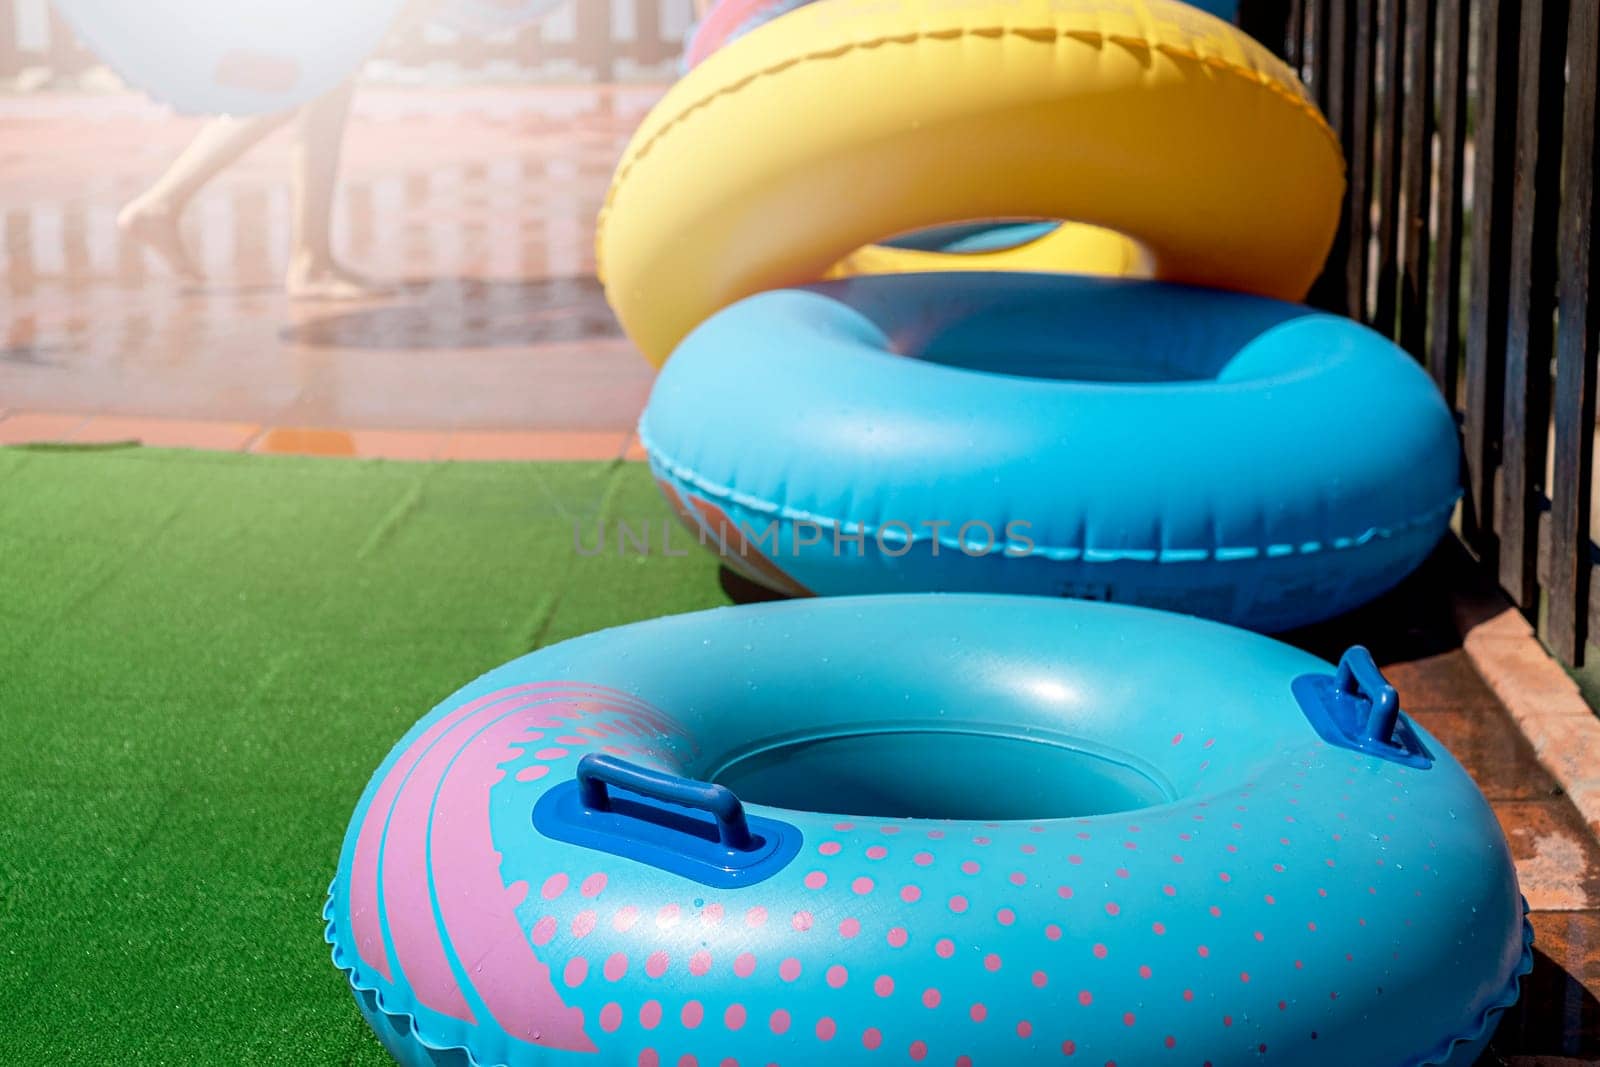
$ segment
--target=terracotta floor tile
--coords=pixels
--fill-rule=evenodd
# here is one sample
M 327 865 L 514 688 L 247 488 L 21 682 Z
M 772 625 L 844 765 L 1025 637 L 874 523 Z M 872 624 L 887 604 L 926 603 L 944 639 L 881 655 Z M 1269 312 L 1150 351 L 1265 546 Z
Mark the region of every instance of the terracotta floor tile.
M 0 421 L 0 445 L 54 442 L 64 442 L 85 423 L 87 417 L 80 414 L 61 414 L 30 412 L 16 412 Z
M 1522 891 L 1532 909 L 1543 911 L 1580 911 L 1600 905 L 1600 847 L 1569 801 L 1564 798 L 1547 800 L 1495 802 L 1493 806 L 1512 851 Z
M 357 456 L 364 458 L 375 458 L 410 461 L 424 461 L 437 459 L 443 456 L 448 435 L 440 432 L 418 431 L 352 430 L 349 434 Z
M 1523 980 L 1521 1001 L 1506 1012 L 1482 1065 L 1504 1064 L 1519 1067 L 1559 1067 L 1600 1062 L 1600 952 L 1600 911 L 1534 912 L 1529 916 L 1535 932 L 1535 960 L 1532 972 Z
M 341 456 L 408 461 L 427 461 L 443 458 L 448 435 L 442 432 L 415 430 L 345 430 L 310 427 L 273 427 L 264 432 L 250 448 L 253 452 L 321 456 Z
M 72 443 L 100 443 L 120 441 L 136 441 L 148 447 L 180 448 L 234 451 L 243 449 L 260 431 L 260 426 L 250 423 L 120 416 L 93 416 L 71 435 Z
M 1549 799 L 1560 795 L 1560 787 L 1539 762 L 1531 746 L 1506 713 L 1496 706 L 1474 706 L 1469 710 L 1406 710 L 1416 721 L 1437 737 L 1467 769 L 1481 790 L 1491 801 Z
M 446 441 L 443 458 L 454 460 L 497 460 L 520 461 L 549 460 L 607 460 L 619 458 L 625 450 L 627 441 L 624 433 L 588 432 L 579 431 L 557 432 L 528 431 L 524 432 L 473 432 L 452 434 Z
M 1522 719 L 1519 725 L 1539 758 L 1548 764 L 1554 777 L 1573 791 L 1600 785 L 1600 722 L 1592 716 L 1545 715 L 1539 714 Z M 1593 806 L 1579 809 L 1589 811 L 1591 819 L 1596 816 Z
M 1600 840 L 1600 801 L 1600 781 L 1590 780 L 1596 784 L 1584 784 L 1569 790 L 1569 797 L 1577 808 L 1581 815 L 1588 823 L 1597 840 Z
M 1562 670 L 1536 642 L 1523 636 L 1499 637 L 1473 632 L 1465 639 L 1474 645 L 1478 662 L 1491 689 L 1502 697 L 1519 722 L 1531 716 L 1565 716 L 1585 720 L 1593 720 L 1594 712 L 1584 700 L 1574 680 Z
M 354 440 L 349 432 L 340 430 L 276 427 L 267 430 L 251 447 L 252 452 L 322 456 L 354 456 L 356 452 Z
M 1384 667 L 1385 675 L 1400 694 L 1403 707 L 1409 712 L 1431 711 L 1461 711 L 1480 708 L 1499 708 L 1498 702 L 1463 650 L 1455 649 L 1411 660 L 1390 663 Z

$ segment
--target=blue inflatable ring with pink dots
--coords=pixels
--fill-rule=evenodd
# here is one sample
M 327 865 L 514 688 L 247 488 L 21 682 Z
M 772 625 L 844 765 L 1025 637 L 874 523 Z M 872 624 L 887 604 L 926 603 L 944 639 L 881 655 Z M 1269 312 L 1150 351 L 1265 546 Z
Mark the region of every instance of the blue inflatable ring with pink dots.
M 1456 760 L 1405 712 L 1369 656 L 1354 648 L 1337 667 L 1270 639 L 1205 621 L 1125 606 L 993 596 L 928 595 L 830 599 L 724 609 L 625 626 L 542 649 L 487 674 L 444 701 L 397 744 L 359 799 L 326 908 L 327 937 L 369 1023 L 398 1062 L 420 1065 L 936 1063 L 1415 1065 L 1472 1063 L 1531 965 L 1530 933 L 1507 846 L 1490 808 Z

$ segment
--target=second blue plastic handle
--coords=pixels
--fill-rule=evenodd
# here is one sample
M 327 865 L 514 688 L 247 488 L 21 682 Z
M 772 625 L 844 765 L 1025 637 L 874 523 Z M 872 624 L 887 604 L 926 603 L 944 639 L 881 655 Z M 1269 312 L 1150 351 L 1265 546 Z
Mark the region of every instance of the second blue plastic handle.
M 1341 657 L 1335 678 L 1335 685 L 1338 691 L 1362 698 L 1369 702 L 1370 710 L 1364 726 L 1365 737 L 1387 744 L 1392 742 L 1399 711 L 1398 693 L 1382 674 L 1368 650 L 1364 646 L 1354 645 Z

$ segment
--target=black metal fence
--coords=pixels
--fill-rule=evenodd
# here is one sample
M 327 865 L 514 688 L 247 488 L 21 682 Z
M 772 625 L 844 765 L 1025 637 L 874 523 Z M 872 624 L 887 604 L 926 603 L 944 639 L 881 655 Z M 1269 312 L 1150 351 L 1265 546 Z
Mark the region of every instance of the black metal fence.
M 1466 491 L 1460 533 L 1517 605 L 1541 623 L 1541 634 L 1561 660 L 1580 665 L 1589 634 L 1600 634 L 1600 605 L 1591 576 L 1600 553 L 1593 541 L 1597 305 L 1595 283 L 1596 83 L 1600 54 L 1600 0 L 1267 0 L 1244 4 L 1243 22 L 1297 67 L 1342 140 L 1350 170 L 1343 224 L 1313 302 L 1347 313 L 1393 337 L 1426 366 L 1457 412 L 1462 431 Z

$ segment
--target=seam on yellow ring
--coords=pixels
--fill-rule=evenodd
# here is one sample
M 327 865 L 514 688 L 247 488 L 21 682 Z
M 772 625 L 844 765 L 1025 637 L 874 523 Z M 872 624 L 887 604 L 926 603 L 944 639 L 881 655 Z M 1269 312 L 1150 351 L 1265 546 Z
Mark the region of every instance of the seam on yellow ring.
M 693 101 L 661 125 L 635 152 L 630 152 L 620 164 L 597 218 L 596 247 L 596 274 L 605 282 L 604 257 L 601 247 L 608 216 L 619 188 L 633 169 L 674 127 L 720 98 L 733 95 L 759 79 L 774 75 L 799 64 L 839 58 L 855 51 L 895 44 L 912 44 L 923 39 L 951 40 L 966 36 L 996 39 L 1008 35 L 1039 43 L 1053 43 L 1066 38 L 1101 49 L 1108 38 L 1095 32 L 1091 42 L 1088 30 L 1034 29 L 990 26 L 885 35 L 801 55 L 754 72 Z M 1201 55 L 1198 50 L 1144 37 L 1119 37 L 1110 39 L 1125 46 L 1133 42 L 1171 57 L 1197 63 L 1247 80 L 1268 90 L 1308 116 L 1333 146 L 1344 170 L 1342 144 L 1317 107 L 1274 73 L 1245 66 L 1221 56 Z

